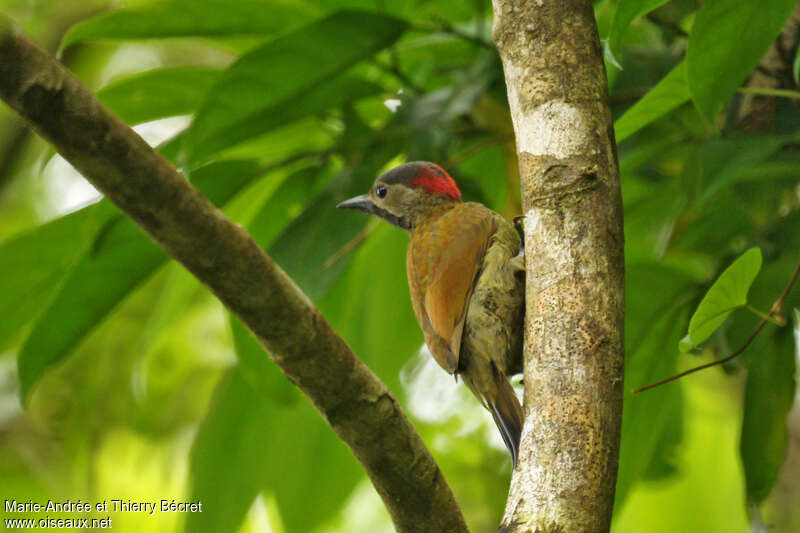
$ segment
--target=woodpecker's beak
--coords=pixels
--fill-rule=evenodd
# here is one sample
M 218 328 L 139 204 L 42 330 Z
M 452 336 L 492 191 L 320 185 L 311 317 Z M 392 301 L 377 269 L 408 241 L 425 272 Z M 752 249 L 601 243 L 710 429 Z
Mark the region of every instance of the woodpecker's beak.
M 337 208 L 351 209 L 360 210 L 369 214 L 377 216 L 400 228 L 408 230 L 410 226 L 407 219 L 401 216 L 398 216 L 374 204 L 369 195 L 365 194 L 349 199 L 338 204 Z
M 353 209 L 360 210 L 372 214 L 378 215 L 378 209 L 366 193 L 344 201 L 338 204 L 336 208 Z

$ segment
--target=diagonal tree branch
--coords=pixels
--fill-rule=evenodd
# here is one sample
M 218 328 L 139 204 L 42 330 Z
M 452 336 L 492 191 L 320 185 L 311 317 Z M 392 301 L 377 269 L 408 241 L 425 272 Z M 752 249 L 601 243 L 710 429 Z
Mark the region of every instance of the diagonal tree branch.
M 7 125 L 12 131 L 7 137 L 6 145 L 0 151 L 0 188 L 7 185 L 20 156 L 31 137 L 32 132 L 25 122 L 14 119 Z M 67 30 L 75 23 L 99 12 L 98 6 L 88 6 L 88 8 L 77 12 L 71 10 L 62 17 L 50 18 L 46 26 L 50 28 L 45 38 L 47 42 L 43 45 L 45 50 L 51 53 L 55 52 Z M 74 45 L 60 59 L 68 67 L 75 54 L 75 50 L 80 47 Z
M 494 0 L 494 36 L 503 63 L 518 152 L 523 203 L 526 259 L 525 388 L 525 418 L 519 463 L 514 472 L 503 521 L 506 531 L 515 533 L 608 532 L 610 525 L 618 461 L 622 407 L 624 282 L 622 208 L 615 142 L 602 55 L 591 0 L 543 0 L 525 2 Z
M 354 354 L 286 274 L 263 252 L 243 229 L 226 218 L 161 156 L 106 108 L 59 63 L 31 42 L 0 16 L 0 96 L 81 173 L 148 233 L 157 243 L 202 281 L 257 337 L 275 363 L 303 391 L 364 466 L 400 532 L 467 532 L 459 507 L 433 459 L 390 391 Z

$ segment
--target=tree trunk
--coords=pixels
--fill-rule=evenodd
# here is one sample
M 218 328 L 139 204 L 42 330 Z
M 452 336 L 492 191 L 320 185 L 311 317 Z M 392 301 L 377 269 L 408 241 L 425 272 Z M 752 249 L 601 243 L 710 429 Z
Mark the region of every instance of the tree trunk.
M 618 460 L 623 386 L 623 335 L 624 279 L 622 209 L 614 133 L 608 102 L 606 75 L 591 2 L 587 0 L 532 0 L 525 2 L 494 0 L 494 37 L 503 62 L 518 151 L 523 203 L 527 276 L 525 340 L 525 420 L 519 462 L 513 474 L 502 529 L 509 532 L 608 532 L 611 519 Z

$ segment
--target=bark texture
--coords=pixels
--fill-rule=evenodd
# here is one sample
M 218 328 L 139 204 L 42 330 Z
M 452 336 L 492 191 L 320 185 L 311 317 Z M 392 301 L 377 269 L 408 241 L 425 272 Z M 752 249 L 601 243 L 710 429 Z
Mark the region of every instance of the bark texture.
M 745 84 L 747 88 L 762 89 L 782 89 L 797 90 L 797 85 L 794 80 L 793 71 L 793 63 L 800 30 L 800 3 L 798 3 L 778 37 L 762 59 Z M 768 131 L 772 127 L 776 117 L 777 104 L 775 96 L 751 94 L 743 94 L 740 98 L 737 114 L 738 127 L 748 132 L 755 133 Z
M 0 16 L 0 97 L 58 150 L 72 165 L 147 232 L 161 246 L 206 285 L 252 331 L 276 363 L 307 396 L 361 462 L 389 510 L 398 532 L 467 532 L 460 509 L 432 457 L 386 386 L 358 359 L 287 275 L 274 263 L 241 227 L 231 222 L 165 160 L 106 108 L 57 61 L 44 53 Z
M 622 403 L 624 280 L 622 206 L 613 127 L 608 102 L 606 75 L 591 0 L 494 0 L 494 37 L 503 62 L 519 160 L 524 219 L 527 280 L 525 338 L 525 419 L 519 463 L 514 471 L 502 527 L 508 532 L 606 532 L 610 527 L 618 460 Z

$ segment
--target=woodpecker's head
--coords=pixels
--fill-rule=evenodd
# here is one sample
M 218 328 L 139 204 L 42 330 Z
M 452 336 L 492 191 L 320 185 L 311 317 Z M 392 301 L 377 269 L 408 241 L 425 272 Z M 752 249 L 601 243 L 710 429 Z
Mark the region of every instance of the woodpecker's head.
M 412 229 L 423 220 L 461 201 L 461 194 L 453 179 L 438 165 L 427 162 L 411 162 L 394 168 L 378 177 L 368 193 L 342 202 L 336 207 L 360 210 L 380 217 L 397 226 L 407 230 Z

